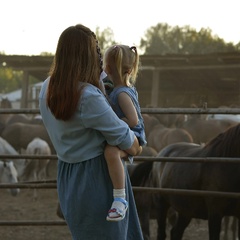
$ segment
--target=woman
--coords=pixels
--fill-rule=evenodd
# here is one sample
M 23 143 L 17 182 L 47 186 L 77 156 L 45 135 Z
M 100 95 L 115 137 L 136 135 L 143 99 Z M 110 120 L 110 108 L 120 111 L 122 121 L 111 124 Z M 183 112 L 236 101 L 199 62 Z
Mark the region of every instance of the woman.
M 74 240 L 143 240 L 129 178 L 126 172 L 126 198 L 129 204 L 129 209 L 123 221 L 113 223 L 105 220 L 107 213 L 112 201 L 112 183 L 108 171 L 106 161 L 104 157 L 104 149 L 107 143 L 118 147 L 131 155 L 138 155 L 142 150 L 135 135 L 124 121 L 120 120 L 114 112 L 100 89 L 99 77 L 102 71 L 102 60 L 95 34 L 88 28 L 80 24 L 75 26 L 71 26 L 64 30 L 60 36 L 52 66 L 50 71 L 50 75 L 44 82 L 39 97 L 40 110 L 44 123 L 58 156 L 58 165 L 57 186 L 60 205 L 64 216 Z

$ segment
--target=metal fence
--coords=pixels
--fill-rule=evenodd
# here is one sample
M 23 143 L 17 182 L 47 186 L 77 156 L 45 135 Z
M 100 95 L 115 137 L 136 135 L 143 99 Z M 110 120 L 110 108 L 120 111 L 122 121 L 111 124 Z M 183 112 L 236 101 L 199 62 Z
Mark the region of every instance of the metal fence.
M 219 108 L 208 108 L 204 107 L 202 108 L 142 108 L 142 113 L 153 114 L 240 114 L 240 108 L 223 109 Z M 240 198 L 240 193 L 228 192 L 221 192 L 213 191 L 174 189 L 143 187 L 133 187 L 133 192 L 147 192 L 165 194 L 185 195 L 194 196 L 204 196 L 223 197 Z M 240 162 L 240 158 L 200 158 L 178 157 L 152 157 L 136 156 L 133 161 L 138 162 L 149 161 L 154 162 L 158 161 L 165 162 L 169 161 L 186 162 L 203 162 L 236 163 Z M 49 188 L 56 189 L 56 178 L 51 180 L 40 181 L 30 182 L 22 182 L 15 184 L 0 184 L 0 188 L 6 188 L 4 189 L 15 188 L 27 188 L 34 189 Z M 46 226 L 53 225 L 51 226 L 66 225 L 65 221 L 30 221 L 0 221 L 0 226 Z M 0 159 L 41 159 L 46 159 L 57 160 L 57 156 L 53 155 L 49 156 L 49 155 L 34 156 L 30 155 L 0 155 Z M 0 114 L 39 114 L 39 109 L 0 109 Z

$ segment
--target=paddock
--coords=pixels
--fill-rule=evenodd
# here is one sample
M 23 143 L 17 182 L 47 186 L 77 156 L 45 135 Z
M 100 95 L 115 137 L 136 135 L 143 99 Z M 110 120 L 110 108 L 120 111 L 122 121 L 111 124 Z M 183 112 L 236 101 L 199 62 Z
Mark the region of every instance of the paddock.
M 34 237 L 35 240 L 46 239 L 70 240 L 71 238 L 66 225 L 64 221 L 59 219 L 56 214 L 57 198 L 55 173 L 56 169 L 52 169 L 51 178 L 45 181 L 40 181 L 12 184 L 1 184 L 0 189 L 2 197 L 2 204 L 1 211 L 0 230 L 1 238 L 6 240 L 11 239 L 31 239 Z M 143 108 L 141 113 L 158 114 L 174 114 L 178 113 L 189 114 L 240 114 L 240 109 L 235 108 L 233 109 L 211 109 L 205 108 L 199 109 L 193 108 L 182 109 L 176 108 L 163 109 L 153 108 Z M 162 194 L 192 194 L 198 196 L 204 195 L 213 196 L 221 196 L 219 197 L 229 196 L 235 198 L 240 198 L 240 193 L 231 193 L 203 191 L 193 191 L 166 189 L 133 187 L 133 191 L 159 192 Z M 207 233 L 206 222 L 194 222 L 189 228 L 186 233 L 189 238 L 187 239 L 207 239 Z M 192 158 L 168 158 L 146 157 L 134 157 L 135 161 L 187 161 L 191 162 Z M 40 112 L 36 109 L 21 109 L 15 110 L 5 109 L 1 109 L 0 114 L 15 113 L 24 113 L 33 114 Z M 8 195 L 2 191 L 6 188 L 15 188 L 16 186 L 21 189 L 21 195 L 17 197 L 8 196 Z M 202 158 L 196 159 L 195 157 L 194 161 L 220 161 L 225 162 L 227 161 L 240 162 L 240 159 L 236 158 L 226 159 L 227 158 L 218 159 L 210 158 L 206 159 Z M 41 159 L 49 158 L 49 156 L 37 156 L 22 155 L 20 156 L 11 156 L 11 158 L 15 159 L 22 158 Z M 35 202 L 32 201 L 32 192 L 35 188 L 39 189 L 39 199 Z M 151 240 L 155 240 L 157 235 L 154 235 L 154 221 L 152 221 L 152 231 Z M 56 155 L 51 155 L 50 159 L 56 161 Z M 20 210 L 16 207 L 20 205 L 19 201 L 22 197 L 21 204 L 22 204 Z M 7 157 L 4 155 L 0 155 L 0 160 Z M 15 210 L 15 215 L 13 214 Z

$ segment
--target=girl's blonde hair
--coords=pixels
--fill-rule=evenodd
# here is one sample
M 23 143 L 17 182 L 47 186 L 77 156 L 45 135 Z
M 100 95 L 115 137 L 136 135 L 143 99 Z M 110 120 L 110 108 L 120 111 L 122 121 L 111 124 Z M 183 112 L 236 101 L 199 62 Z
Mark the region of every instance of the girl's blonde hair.
M 137 50 L 135 46 L 130 47 L 126 45 L 114 45 L 107 49 L 104 55 L 103 64 L 103 66 L 104 70 L 108 64 L 110 66 L 112 71 L 113 71 L 113 76 L 119 77 L 125 84 L 127 86 L 130 84 L 134 85 L 136 81 L 137 73 L 138 75 L 139 63 L 139 56 Z

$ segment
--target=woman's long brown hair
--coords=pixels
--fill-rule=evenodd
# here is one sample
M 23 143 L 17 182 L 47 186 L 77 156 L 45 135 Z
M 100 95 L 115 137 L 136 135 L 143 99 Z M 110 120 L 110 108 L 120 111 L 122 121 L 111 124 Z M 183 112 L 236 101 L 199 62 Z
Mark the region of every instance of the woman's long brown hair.
M 99 88 L 99 79 L 102 67 L 101 57 L 98 46 L 95 34 L 88 28 L 80 24 L 70 27 L 63 31 L 59 39 L 54 59 L 50 71 L 50 78 L 47 96 L 47 105 L 56 118 L 65 121 L 71 119 L 75 112 L 76 111 L 84 84 L 83 84 L 81 88 L 79 82 L 89 83 Z

